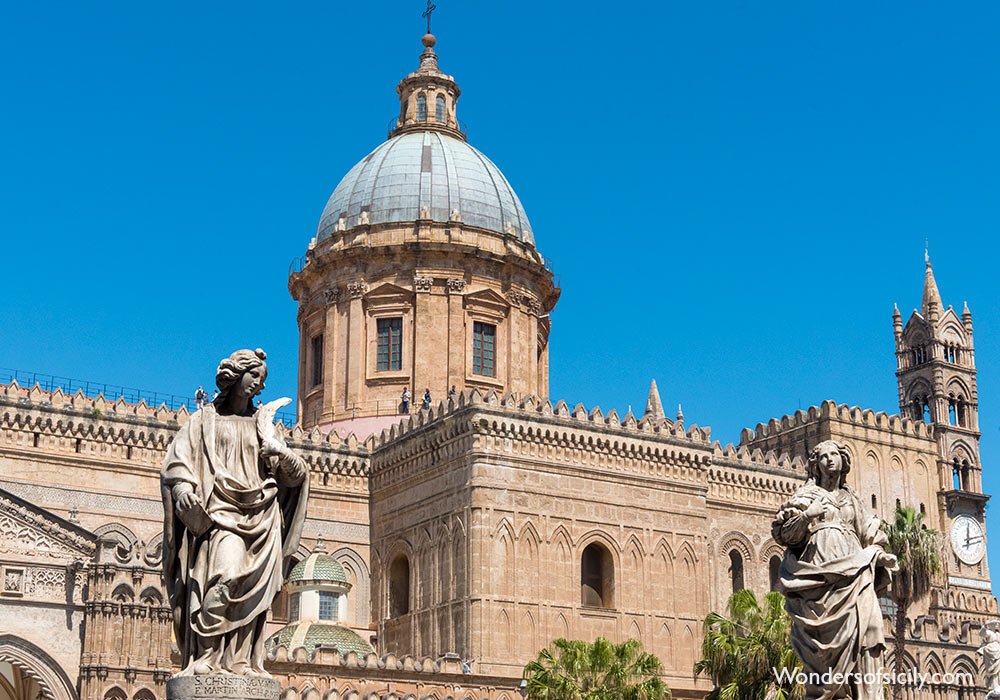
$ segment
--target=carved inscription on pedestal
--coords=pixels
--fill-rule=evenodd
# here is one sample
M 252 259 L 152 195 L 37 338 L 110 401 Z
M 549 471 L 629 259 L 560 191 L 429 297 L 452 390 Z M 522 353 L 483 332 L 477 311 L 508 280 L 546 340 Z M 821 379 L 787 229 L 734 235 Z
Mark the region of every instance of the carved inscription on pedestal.
M 194 700 L 200 698 L 216 698 L 238 700 L 274 700 L 279 696 L 280 684 L 274 679 L 232 675 L 211 674 L 207 675 L 183 676 L 172 678 L 167 684 L 167 700 Z

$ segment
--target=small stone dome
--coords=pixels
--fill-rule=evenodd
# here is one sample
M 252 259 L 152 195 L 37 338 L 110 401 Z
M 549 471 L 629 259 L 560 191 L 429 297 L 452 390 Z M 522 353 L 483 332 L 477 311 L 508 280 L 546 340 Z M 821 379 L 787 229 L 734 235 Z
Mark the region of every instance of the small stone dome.
M 322 551 L 314 551 L 310 556 L 298 563 L 289 574 L 288 581 L 289 585 L 301 584 L 306 582 L 327 583 L 338 583 L 347 584 L 348 582 L 344 569 L 334 558 Z
M 362 639 L 358 634 L 351 630 L 336 624 L 312 622 L 291 623 L 282 628 L 266 642 L 267 649 L 273 649 L 279 646 L 285 646 L 291 653 L 295 648 L 304 647 L 307 655 L 311 656 L 316 647 L 322 644 L 335 646 L 342 655 L 346 655 L 349 651 L 355 651 L 360 657 L 373 651 L 371 645 Z
M 439 131 L 427 130 L 397 134 L 379 146 L 351 169 L 338 185 L 324 209 L 317 232 L 317 243 L 330 236 L 340 227 L 351 228 L 361 223 L 414 222 L 422 218 L 438 222 L 460 221 L 464 224 L 514 236 L 534 247 L 534 239 L 530 224 L 520 201 L 504 175 L 487 157 L 464 141 Z

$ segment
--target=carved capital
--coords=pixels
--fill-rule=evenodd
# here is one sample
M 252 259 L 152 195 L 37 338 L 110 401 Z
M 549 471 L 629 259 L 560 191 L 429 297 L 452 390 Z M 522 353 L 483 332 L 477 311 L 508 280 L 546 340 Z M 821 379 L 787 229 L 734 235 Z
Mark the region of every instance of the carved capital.
M 449 293 L 461 293 L 465 290 L 466 282 L 463 278 L 449 278 L 447 281 L 447 289 Z
M 414 277 L 414 283 L 415 291 L 420 292 L 430 292 L 433 282 L 433 278 L 429 277 Z
M 335 304 L 339 301 L 340 289 L 336 287 L 331 287 L 323 290 L 323 297 L 326 304 L 329 305 Z
M 519 306 L 525 301 L 526 297 L 521 293 L 517 291 L 513 290 L 509 290 L 506 295 L 509 302 L 512 306 Z
M 542 314 L 542 306 L 539 301 L 535 299 L 529 298 L 526 303 L 529 312 L 533 315 L 538 316 Z
M 351 298 L 358 298 L 364 295 L 368 290 L 368 284 L 363 280 L 358 280 L 360 281 L 350 282 L 347 286 L 348 292 Z

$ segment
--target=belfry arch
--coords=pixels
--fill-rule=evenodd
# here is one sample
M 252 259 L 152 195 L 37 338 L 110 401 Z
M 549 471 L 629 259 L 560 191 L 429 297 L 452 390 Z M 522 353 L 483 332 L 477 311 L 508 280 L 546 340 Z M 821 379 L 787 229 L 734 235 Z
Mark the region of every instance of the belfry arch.
M 39 697 L 45 700 L 78 700 L 77 695 L 69 678 L 59 664 L 46 652 L 32 643 L 19 637 L 9 634 L 1 634 L 0 639 L 0 661 L 8 663 L 27 677 L 35 681 L 39 687 Z M 15 700 L 37 700 L 33 698 L 15 698 Z

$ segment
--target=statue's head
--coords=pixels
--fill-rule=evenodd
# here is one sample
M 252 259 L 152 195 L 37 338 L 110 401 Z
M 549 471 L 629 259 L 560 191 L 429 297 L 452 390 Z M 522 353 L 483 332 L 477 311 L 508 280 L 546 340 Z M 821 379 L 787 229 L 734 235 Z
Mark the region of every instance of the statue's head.
M 818 483 L 826 476 L 840 475 L 837 483 L 840 488 L 846 484 L 846 479 L 851 467 L 851 456 L 845 445 L 833 440 L 826 440 L 816 445 L 810 453 L 807 462 L 807 478 Z
M 219 390 L 219 395 L 216 400 L 216 404 L 222 404 L 233 391 L 246 391 L 251 398 L 263 390 L 267 374 L 266 353 L 260 348 L 255 350 L 242 349 L 235 352 L 220 362 L 216 374 L 216 384 Z

